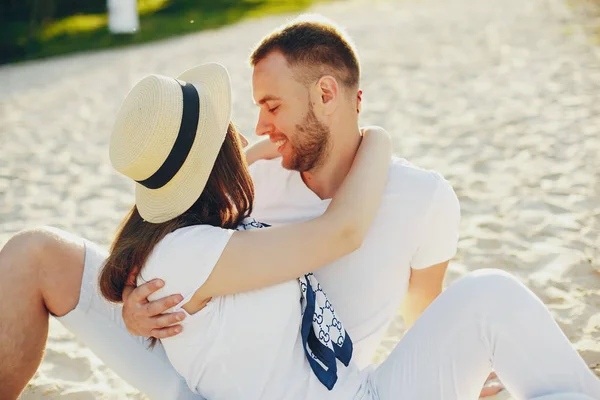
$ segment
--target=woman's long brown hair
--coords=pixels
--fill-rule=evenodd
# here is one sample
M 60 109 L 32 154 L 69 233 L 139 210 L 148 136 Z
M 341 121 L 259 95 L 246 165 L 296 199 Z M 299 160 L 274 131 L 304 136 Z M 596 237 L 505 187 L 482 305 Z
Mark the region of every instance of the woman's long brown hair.
M 186 226 L 207 224 L 228 229 L 235 229 L 244 218 L 250 215 L 254 198 L 254 189 L 238 134 L 234 126 L 230 123 L 226 136 L 206 185 L 200 197 L 185 213 L 167 222 L 156 224 L 144 221 L 134 205 L 121 224 L 111 248 L 110 254 L 100 274 L 99 285 L 102 296 L 113 302 L 122 302 L 122 293 L 130 277 L 136 279 L 155 245 L 169 233 Z

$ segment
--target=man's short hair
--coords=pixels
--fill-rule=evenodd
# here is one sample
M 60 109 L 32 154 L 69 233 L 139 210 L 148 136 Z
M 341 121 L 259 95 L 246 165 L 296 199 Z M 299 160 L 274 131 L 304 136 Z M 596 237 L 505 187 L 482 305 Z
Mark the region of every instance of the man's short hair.
M 250 56 L 250 63 L 252 67 L 274 52 L 282 53 L 290 67 L 300 67 L 296 77 L 301 83 L 308 84 L 326 74 L 332 75 L 347 88 L 357 89 L 359 83 L 360 71 L 358 57 L 350 38 L 330 21 L 320 16 L 304 15 L 277 29 L 262 39 Z

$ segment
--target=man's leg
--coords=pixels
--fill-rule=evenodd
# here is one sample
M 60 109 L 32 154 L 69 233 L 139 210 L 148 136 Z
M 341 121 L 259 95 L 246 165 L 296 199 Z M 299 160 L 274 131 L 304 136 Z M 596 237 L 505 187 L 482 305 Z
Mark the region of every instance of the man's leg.
M 81 239 L 56 230 L 42 229 L 23 232 L 16 235 L 0 250 L 0 385 L 4 398 L 12 399 L 17 397 L 37 370 L 42 358 L 48 331 L 48 312 L 63 315 L 74 309 L 78 302 L 84 261 L 84 245 Z
M 62 231 L 49 228 L 19 234 L 9 241 L 0 254 L 0 273 L 3 278 L 0 284 L 0 371 L 0 388 L 8 388 L 6 399 L 15 398 L 34 374 L 41 360 L 48 330 L 48 313 L 55 314 L 61 322 L 113 370 L 133 386 L 152 398 L 165 399 L 203 399 L 192 393 L 170 364 L 160 343 L 153 350 L 149 350 L 144 339 L 129 334 L 123 322 L 120 307 L 108 302 L 101 297 L 97 288 L 98 273 L 107 253 L 91 243 Z
M 528 289 L 509 274 L 497 270 L 473 272 L 447 288 L 428 308 L 405 335 L 390 355 L 371 375 L 371 389 L 378 394 L 379 399 L 465 400 L 477 398 L 482 384 L 492 367 L 516 399 L 533 399 L 552 394 L 561 394 L 565 399 L 578 398 L 600 399 L 600 383 L 571 345 L 542 302 Z

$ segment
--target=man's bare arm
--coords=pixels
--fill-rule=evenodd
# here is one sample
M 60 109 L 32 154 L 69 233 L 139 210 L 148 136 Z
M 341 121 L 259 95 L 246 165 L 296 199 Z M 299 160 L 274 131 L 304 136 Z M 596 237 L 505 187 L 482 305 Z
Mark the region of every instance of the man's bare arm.
M 442 291 L 444 278 L 449 261 L 447 261 L 422 269 L 411 269 L 411 275 L 408 290 L 401 307 L 401 311 L 406 328 L 409 329 L 423 312 Z
M 401 310 L 407 331 L 413 325 L 418 318 L 433 301 L 442 292 L 445 273 L 449 263 L 448 261 L 423 269 L 411 269 L 411 276 L 407 293 L 402 303 Z M 504 388 L 501 383 L 488 383 L 496 378 L 493 372 L 488 378 L 488 382 L 482 390 L 480 394 L 480 398 L 484 398 L 494 396 Z

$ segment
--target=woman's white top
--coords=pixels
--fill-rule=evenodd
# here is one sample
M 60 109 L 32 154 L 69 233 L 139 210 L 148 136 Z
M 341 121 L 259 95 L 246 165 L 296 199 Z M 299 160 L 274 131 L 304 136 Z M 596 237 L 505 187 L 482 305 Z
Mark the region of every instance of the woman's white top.
M 319 382 L 306 359 L 300 334 L 301 319 L 300 288 L 297 279 L 278 285 L 245 293 L 213 298 L 201 311 L 186 317 L 182 323 L 183 331 L 174 337 L 161 340 L 172 365 L 185 379 L 191 389 L 210 400 L 229 399 L 350 399 L 361 398 L 366 372 L 362 372 L 351 362 L 348 368 L 338 361 L 338 381 L 331 392 Z M 183 294 L 184 300 L 170 311 L 185 311 L 180 307 L 190 301 L 195 292 L 207 279 L 234 231 L 206 225 L 183 228 L 169 234 L 156 246 L 138 278 L 138 284 L 157 278 L 163 279 L 166 286 L 149 296 L 150 301 L 174 294 Z

